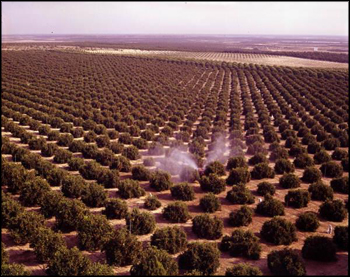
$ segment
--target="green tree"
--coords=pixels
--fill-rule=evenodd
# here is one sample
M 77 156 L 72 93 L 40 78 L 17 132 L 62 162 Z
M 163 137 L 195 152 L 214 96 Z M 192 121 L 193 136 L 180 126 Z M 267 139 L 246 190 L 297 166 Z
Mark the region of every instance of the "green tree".
M 296 226 L 299 230 L 307 232 L 315 232 L 320 225 L 319 220 L 317 216 L 318 215 L 313 212 L 308 211 L 310 212 L 306 212 L 300 215 L 299 216 L 296 221 Z
M 307 237 L 302 248 L 302 255 L 304 259 L 308 259 L 327 262 L 336 261 L 336 247 L 331 238 L 326 237 L 322 236 L 309 236 L 311 237 Z
M 138 181 L 129 179 L 126 179 L 121 182 L 118 188 L 119 188 L 119 191 L 118 192 L 121 197 L 125 199 L 134 198 L 138 198 L 145 195 L 145 190 L 140 186 Z
M 81 199 L 87 206 L 92 207 L 100 207 L 104 206 L 104 205 L 107 200 L 107 193 L 104 189 L 104 187 L 98 184 L 94 183 L 91 183 L 87 185 L 82 194 Z
M 211 275 L 215 273 L 218 268 L 220 264 L 219 260 L 220 256 L 220 252 L 217 247 L 215 243 L 202 243 L 197 242 L 189 244 L 189 245 L 187 250 L 179 256 L 179 267 L 182 269 L 191 270 L 195 270 L 199 271 L 203 275 Z
M 140 254 L 140 250 L 142 247 L 142 243 L 138 241 L 136 236 L 131 234 L 126 228 L 122 228 L 115 231 L 110 239 L 107 241 L 102 250 L 105 252 L 106 256 L 107 263 L 110 265 L 119 266 L 124 266 L 132 264 L 137 260 Z
M 162 191 L 170 189 L 170 188 L 172 185 L 171 179 L 171 175 L 165 171 L 157 170 L 152 175 L 150 179 L 150 186 L 157 191 Z
M 129 230 L 130 230 L 132 234 L 139 235 L 143 235 L 151 233 L 155 229 L 156 223 L 154 216 L 154 215 L 148 212 L 140 212 L 140 210 L 136 208 L 134 208 L 126 217 L 126 225 L 128 229 Z
M 5 193 L 3 193 L 1 201 L 1 226 L 4 228 L 8 228 L 13 220 L 17 218 L 20 214 L 24 212 L 24 208 L 17 201 L 12 199 L 9 194 Z
M 97 262 L 93 262 L 95 263 L 91 263 L 87 270 L 85 274 L 87 276 L 114 276 L 115 274 L 113 270 L 113 267 L 106 265 L 108 264 L 104 264 Z
M 63 198 L 58 204 L 58 206 L 55 214 L 56 218 L 56 227 L 61 230 L 67 232 L 69 232 L 77 229 L 78 224 L 81 222 L 84 217 L 88 212 L 85 205 L 79 200 L 72 199 L 74 200 Z
M 267 259 L 268 267 L 273 274 L 279 276 L 306 276 L 306 271 L 304 263 L 299 255 L 295 250 L 285 248 L 281 250 L 276 250 L 269 253 Z
M 221 176 L 225 175 L 225 169 L 224 165 L 220 162 L 219 161 L 215 161 L 208 164 L 205 169 L 204 174 L 208 176 L 210 174 L 215 174 L 219 176 Z
M 253 204 L 255 200 L 254 197 L 249 189 L 246 188 L 245 185 L 241 184 L 237 184 L 239 185 L 234 185 L 231 190 L 227 192 L 226 199 L 233 204 Z
M 41 200 L 40 207 L 41 207 L 40 211 L 44 216 L 46 218 L 50 218 L 54 216 L 58 207 L 59 202 L 62 200 L 63 196 L 62 192 L 58 191 L 54 191 L 52 190 L 43 195 L 42 202 Z
M 199 181 L 200 183 L 201 189 L 205 191 L 215 193 L 213 194 L 218 194 L 225 190 L 226 188 L 226 184 L 224 179 L 222 179 L 217 175 L 213 173 L 207 176 L 205 175 L 202 176 Z
M 282 218 L 276 217 L 274 217 L 274 218 L 268 221 L 264 222 L 264 223 L 260 232 L 261 236 L 267 241 L 273 243 L 277 245 L 288 245 L 295 241 L 297 241 L 296 232 L 296 228 L 294 224 Z
M 219 199 L 212 193 L 209 193 L 200 199 L 200 206 L 204 212 L 213 213 L 216 211 L 221 210 L 221 204 Z
M 225 182 L 229 185 L 236 185 L 241 183 L 244 184 L 248 183 L 250 181 L 251 175 L 247 168 L 245 167 L 241 167 L 237 168 L 231 169 L 228 177 Z
M 337 245 L 339 249 L 346 251 L 348 251 L 348 234 L 349 234 L 348 230 L 348 226 L 336 226 L 334 230 L 333 242 Z
M 55 254 L 61 247 L 65 246 L 65 242 L 63 238 L 59 233 L 56 233 L 49 228 L 41 227 L 39 228 L 38 228 L 33 236 L 33 238 L 30 243 L 30 247 L 34 249 L 34 252 L 38 260 L 45 263 L 49 262 L 50 258 L 51 260 Z
M 176 185 L 171 187 L 170 189 L 172 197 L 176 199 L 176 200 L 189 201 L 193 200 L 195 196 L 194 190 L 192 186 L 191 186 L 187 183 L 179 183 Z
M 79 245 L 80 249 L 84 250 L 93 251 L 100 250 L 109 239 L 111 237 L 113 230 L 105 216 L 96 214 L 91 214 L 83 217 L 83 218 L 79 223 L 77 230 L 78 230 L 78 237 Z
M 207 214 L 203 214 L 201 215 L 195 216 L 192 221 L 192 223 L 193 221 L 192 230 L 199 238 L 203 238 L 211 240 L 217 239 L 221 237 L 222 236 L 223 228 L 223 224 L 222 220 L 216 217 L 212 217 Z
M 1 269 L 1 276 L 30 276 L 31 274 L 32 273 L 24 268 L 26 267 L 22 264 L 13 263 L 9 264 L 2 264 Z
M 253 266 L 249 264 L 245 263 L 240 263 L 233 265 L 233 266 L 226 269 L 225 277 L 226 276 L 261 276 L 263 275 L 259 267 Z
M 22 165 L 18 164 L 10 163 L 6 163 L 2 169 L 2 183 L 7 185 L 8 189 L 8 191 L 14 194 L 15 194 L 19 193 L 24 186 L 25 182 L 34 179 L 35 175 L 34 172 L 30 171 L 28 172 Z
M 140 259 L 134 262 L 130 270 L 131 276 L 174 276 L 178 275 L 178 266 L 174 259 L 164 250 L 160 250 L 152 247 L 148 247 L 147 249 L 143 250 Z
M 125 218 L 128 212 L 128 207 L 126 202 L 125 201 L 118 198 L 109 198 L 107 202 L 105 204 L 105 209 L 103 212 L 104 216 L 105 214 L 108 219 L 120 219 Z
M 144 207 L 147 209 L 151 210 L 155 210 L 159 208 L 160 206 L 161 208 L 161 203 L 158 199 L 157 196 L 153 195 L 149 195 L 151 196 L 147 196 L 144 203 Z
M 64 195 L 64 196 L 72 198 L 79 198 L 85 190 L 86 189 L 88 185 L 83 178 L 79 175 L 69 175 L 63 180 L 61 190 Z
M 157 229 L 153 235 L 151 237 L 151 245 L 164 250 L 171 254 L 175 254 L 182 251 L 186 249 L 187 245 L 187 236 L 185 232 L 180 228 L 177 226 L 173 226 L 175 227 L 166 227 L 159 229 Z
M 251 230 L 245 231 L 242 229 L 237 229 L 232 232 L 231 236 L 224 236 L 220 244 L 220 250 L 229 252 L 231 256 L 235 257 L 240 256 L 250 259 L 256 260 L 260 258 L 261 250 L 261 246 L 259 245 L 259 241 L 258 237 L 253 234 Z
M 241 208 L 236 211 L 232 211 L 229 215 L 229 224 L 234 227 L 247 226 L 252 222 L 252 216 L 254 212 L 253 209 L 245 205 L 244 204 Z
M 86 275 L 91 265 L 91 261 L 87 257 L 83 255 L 81 251 L 76 247 L 69 249 L 65 247 L 60 247 L 55 253 L 52 258 L 48 262 L 48 266 L 47 273 L 52 276 L 81 276 Z
M 163 217 L 168 220 L 175 223 L 179 223 L 180 222 L 184 223 L 188 221 L 191 217 L 189 214 L 187 205 L 184 203 L 180 201 L 176 201 L 176 202 L 171 203 L 163 209 Z
M 11 236 L 14 240 L 15 243 L 20 244 L 25 244 L 31 241 L 36 233 L 39 227 L 43 227 L 44 225 L 44 218 L 42 215 L 35 212 L 28 212 L 24 211 L 11 220 L 9 227 Z

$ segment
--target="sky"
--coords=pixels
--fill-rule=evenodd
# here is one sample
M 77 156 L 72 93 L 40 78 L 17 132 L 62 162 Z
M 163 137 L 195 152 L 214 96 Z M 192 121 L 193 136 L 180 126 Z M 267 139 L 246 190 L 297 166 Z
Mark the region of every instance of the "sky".
M 348 12 L 348 2 L 200 2 L 9 2 L 2 1 L 2 35 L 19 34 L 153 34 L 216 34 L 261 35 L 336 35 L 347 36 L 349 23 Z

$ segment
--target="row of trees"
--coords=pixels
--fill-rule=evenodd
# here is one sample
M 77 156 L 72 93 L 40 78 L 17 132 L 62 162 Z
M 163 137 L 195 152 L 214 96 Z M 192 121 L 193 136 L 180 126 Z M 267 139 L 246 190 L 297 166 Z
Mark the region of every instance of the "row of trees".
M 106 172 L 93 163 L 89 163 L 76 167 L 75 166 L 77 159 L 71 159 L 69 163 L 74 169 L 78 169 L 85 178 L 92 179 L 96 179 L 107 187 L 119 187 L 118 172 L 112 170 L 110 173 L 111 178 L 106 178 L 105 174 Z M 207 166 L 205 172 L 209 177 L 203 176 L 200 181 L 202 189 L 218 193 L 225 189 L 223 181 L 217 177 L 214 173 L 221 175 L 225 172 L 223 165 L 219 162 L 213 162 Z M 133 178 L 139 180 L 146 180 L 151 179 L 151 186 L 159 191 L 169 189 L 171 185 L 170 179 L 170 175 L 159 172 L 154 173 L 152 179 L 151 172 L 140 166 L 133 168 Z M 250 179 L 250 174 L 246 168 L 247 165 L 244 158 L 236 157 L 229 160 L 227 164 L 227 168 L 231 168 L 230 174 L 227 179 L 227 183 L 232 184 L 231 179 L 235 183 L 247 183 Z M 322 172 L 331 176 L 335 177 L 340 175 L 342 171 L 336 163 L 329 162 L 321 165 L 321 171 L 315 168 L 311 167 L 306 168 L 303 178 L 304 181 L 311 182 L 320 180 Z M 82 179 L 75 178 L 73 183 L 72 179 L 63 180 L 63 191 L 67 196 L 80 197 L 87 186 Z M 280 185 L 284 188 L 294 188 L 300 185 L 299 179 L 291 173 L 282 176 L 280 180 Z M 35 162 L 39 158 L 28 152 L 28 156 L 23 157 L 23 155 L 15 158 L 19 158 L 29 168 L 33 167 L 42 172 L 41 168 L 36 167 Z M 348 182 L 346 178 L 340 178 L 332 180 L 332 185 L 337 191 L 346 193 Z M 331 196 L 319 196 L 314 192 L 311 197 L 316 200 L 324 200 L 327 198 L 333 199 L 333 193 L 331 188 L 323 186 L 329 192 Z M 269 171 L 268 167 L 264 168 L 258 164 L 253 169 L 252 173 L 256 178 L 256 174 L 264 174 Z M 189 201 L 193 198 L 193 194 L 189 190 L 187 185 L 189 195 L 176 196 L 175 187 L 172 193 L 175 199 L 186 200 L 187 196 Z M 121 191 L 124 198 L 137 197 L 144 195 L 127 192 L 125 195 L 125 187 L 123 183 Z M 5 152 L 16 153 L 17 149 L 12 147 L 5 139 Z M 96 191 L 99 187 L 90 185 L 88 190 L 89 194 L 104 194 Z M 316 188 L 320 187 L 315 185 L 310 186 L 309 192 L 311 192 Z M 84 197 L 89 205 L 94 206 L 88 198 Z M 228 198 L 229 200 L 233 192 L 228 192 Z M 238 168 L 234 168 L 235 164 L 243 166 Z M 130 184 L 127 187 L 130 192 Z M 101 200 L 99 205 L 104 204 Z M 275 170 L 278 168 L 276 162 Z M 232 200 L 234 204 L 236 200 Z
M 81 197 L 82 201 L 89 206 L 96 207 L 104 205 L 107 199 L 106 194 L 101 186 L 96 184 L 87 184 L 83 178 L 69 175 L 63 175 L 60 180 L 62 187 L 62 191 L 65 196 L 77 198 Z M 150 186 L 158 191 L 166 190 L 171 187 L 171 193 L 175 199 L 182 200 L 193 200 L 194 196 L 193 188 L 186 183 L 183 183 L 173 186 L 170 180 L 170 175 L 165 172 L 157 171 L 152 174 L 144 168 L 140 166 L 133 168 L 133 178 L 139 180 L 145 180 L 150 179 Z M 25 185 L 26 180 L 17 180 L 19 177 L 12 176 L 13 166 L 4 164 L 3 176 L 8 183 L 9 191 L 15 193 L 21 190 L 22 185 L 25 188 L 20 199 L 25 205 L 33 205 L 38 204 L 41 200 L 40 195 L 49 190 L 49 185 L 45 182 L 33 180 Z M 310 185 L 309 192 L 301 190 L 289 191 L 284 200 L 288 206 L 292 206 L 298 208 L 307 206 L 310 199 L 310 191 L 312 200 L 333 200 L 333 191 L 331 187 L 324 185 L 321 181 Z M 232 169 L 230 175 L 227 180 L 233 179 L 240 182 L 233 186 L 232 190 L 227 193 L 227 199 L 234 204 L 250 204 L 254 203 L 254 198 L 249 190 L 245 188 L 244 184 L 249 178 L 249 173 L 245 167 Z M 117 171 L 116 173 L 115 186 L 119 188 L 119 195 L 123 198 L 137 198 L 145 195 L 145 191 L 139 186 L 138 181 L 126 180 L 119 183 Z M 204 175 L 200 180 L 201 187 L 207 191 L 218 193 L 225 189 L 225 183 L 214 173 L 210 173 L 208 177 Z M 267 199 L 269 200 L 259 204 L 256 212 L 266 215 L 280 215 L 284 213 L 284 209 L 283 204 L 276 200 Z M 201 206 L 205 212 L 214 212 L 220 209 L 220 201 L 213 195 L 209 195 L 201 199 Z M 282 176 L 280 180 L 280 185 L 284 188 L 297 188 L 300 184 L 300 180 L 294 175 L 290 173 Z M 346 192 L 346 187 L 348 184 L 348 178 L 340 178 L 332 180 L 332 186 L 341 191 Z M 275 189 L 270 186 L 263 183 L 258 185 L 258 190 L 264 196 L 266 193 L 273 194 Z M 83 167 L 90 175 L 99 170 L 93 168 L 91 163 L 88 163 L 86 169 Z M 309 171 L 305 171 L 303 179 L 312 174 L 315 171 L 311 169 Z M 44 177 L 54 175 L 56 171 L 46 174 L 42 174 Z M 223 166 L 219 163 L 215 161 L 216 167 L 220 168 L 220 172 Z M 38 163 L 37 170 L 42 173 L 41 163 Z M 271 211 L 270 205 L 271 200 L 275 209 Z M 37 193 L 38 197 L 32 198 L 33 193 Z M 229 164 L 236 160 L 241 160 L 237 158 L 231 160 Z M 17 171 L 24 171 L 24 168 L 18 168 Z M 265 184 L 265 192 L 261 192 Z M 208 171 L 212 166 L 212 164 L 207 167 Z M 336 220 L 342 220 L 343 215 Z M 232 173 L 237 174 L 232 178 Z M 332 217 L 332 213 L 326 217 Z M 319 172 L 316 176 L 320 176 Z
M 294 163 L 299 164 L 301 163 L 299 161 L 302 159 L 297 159 L 299 160 L 295 160 L 297 161 Z M 303 163 L 305 163 L 304 160 Z M 249 150 L 249 149 L 248 148 L 248 150 Z
M 164 273 L 177 273 L 177 265 L 169 255 L 184 251 L 179 258 L 179 267 L 191 271 L 196 270 L 202 274 L 213 274 L 219 266 L 219 253 L 214 244 L 206 243 L 194 243 L 187 245 L 186 233 L 177 226 L 157 229 L 151 238 L 151 245 L 157 248 L 147 248 L 144 252 L 139 251 L 141 244 L 137 239 L 127 228 L 123 228 L 109 234 L 103 230 L 106 240 L 102 247 L 106 254 L 108 264 L 122 266 L 132 264 L 131 275 L 149 274 L 160 271 Z M 109 275 L 113 273 L 108 266 L 97 263 L 93 264 L 75 248 L 69 250 L 64 247 L 62 238 L 43 225 L 38 216 L 31 212 L 25 212 L 17 202 L 5 195 L 2 208 L 2 223 L 13 231 L 16 221 L 23 217 L 29 220 L 25 222 L 26 233 L 21 235 L 23 239 L 28 239 L 34 249 L 37 256 L 43 261 L 48 260 L 48 273 L 57 275 L 68 274 L 96 274 Z M 312 236 L 307 238 L 302 249 L 303 258 L 327 261 L 335 260 L 337 250 L 336 245 L 342 250 L 347 244 L 348 231 L 346 227 L 336 227 L 333 240 L 320 236 Z M 258 238 L 251 232 L 238 229 L 230 236 L 224 236 L 220 244 L 220 251 L 228 251 L 233 256 L 242 255 L 249 259 L 259 259 L 261 248 L 258 243 Z M 273 251 L 268 255 L 268 265 L 271 271 L 276 274 L 296 272 L 304 272 L 305 268 L 299 256 L 291 250 L 286 249 L 279 252 Z M 295 230 L 285 219 L 276 218 L 264 223 L 261 233 L 264 239 L 277 244 L 289 244 L 295 240 Z M 288 267 L 284 267 L 283 259 L 289 259 L 294 256 L 293 261 Z M 14 216 L 8 222 L 4 221 L 10 210 Z M 101 228 L 102 222 L 95 223 Z M 151 262 L 155 259 L 159 260 L 158 263 Z

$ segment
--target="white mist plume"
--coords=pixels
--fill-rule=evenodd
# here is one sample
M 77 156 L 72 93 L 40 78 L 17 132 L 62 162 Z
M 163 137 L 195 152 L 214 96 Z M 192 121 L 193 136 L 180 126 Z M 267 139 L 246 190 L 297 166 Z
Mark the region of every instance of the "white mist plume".
M 197 164 L 196 163 L 192 158 L 189 153 L 181 151 L 175 148 L 176 149 L 172 149 L 168 158 L 168 159 L 173 161 L 179 164 L 180 165 L 188 166 L 192 168 L 197 170 L 198 168 Z
M 230 149 L 227 145 L 226 140 L 224 135 L 220 135 L 213 143 L 210 148 L 211 149 L 208 153 L 204 166 L 204 168 L 210 163 L 214 161 L 218 161 L 225 162 L 226 158 L 225 156 L 226 152 Z
M 175 148 L 171 148 L 169 154 L 170 152 L 170 154 L 159 161 L 159 165 L 156 167 L 159 169 L 167 171 L 174 175 L 181 174 L 182 170 L 189 167 L 195 170 L 198 170 L 198 167 L 196 163 L 193 159 L 188 152 L 184 152 L 179 150 Z

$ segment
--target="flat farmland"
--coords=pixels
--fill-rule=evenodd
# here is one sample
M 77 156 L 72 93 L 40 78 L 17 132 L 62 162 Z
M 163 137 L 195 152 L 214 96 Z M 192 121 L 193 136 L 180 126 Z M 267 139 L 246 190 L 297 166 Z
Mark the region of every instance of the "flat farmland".
M 264 275 L 271 275 L 266 258 L 273 251 L 288 247 L 295 250 L 302 258 L 302 249 L 307 238 L 316 235 L 333 238 L 334 234 L 327 233 L 328 226 L 348 227 L 348 123 L 349 105 L 347 64 L 271 55 L 197 52 L 96 49 L 55 49 L 51 50 L 3 51 L 2 68 L 2 205 L 15 206 L 22 212 L 14 212 L 13 221 L 3 209 L 2 238 L 10 262 L 21 263 L 35 275 L 48 275 L 53 266 L 41 256 L 33 234 L 39 230 L 52 233 L 62 239 L 63 247 L 76 250 L 93 263 L 108 264 L 116 275 L 129 275 L 134 261 L 121 265 L 111 262 L 104 248 L 109 238 L 107 233 L 124 228 L 146 249 L 157 229 L 178 226 L 185 233 L 188 244 L 196 242 L 213 243 L 220 251 L 219 264 L 210 275 L 224 275 L 227 269 L 237 263 L 245 262 L 258 267 Z M 272 201 L 284 212 L 276 215 L 294 226 L 295 239 L 288 243 L 275 243 L 261 233 L 262 227 L 275 216 L 259 211 L 261 206 Z M 260 247 L 258 259 L 235 254 L 222 248 L 223 238 L 236 230 L 251 231 Z M 303 258 L 307 275 L 344 275 L 348 273 L 348 252 L 337 245 L 336 261 L 326 262 Z M 217 235 L 211 238 L 201 235 L 193 228 L 195 219 L 205 214 L 220 221 Z M 306 212 L 313 212 L 320 224 L 313 233 L 295 227 L 296 219 Z M 179 201 L 188 211 L 189 217 L 184 220 L 173 220 L 165 215 L 165 210 Z M 244 206 L 252 209 L 251 221 L 241 226 L 234 226 L 229 218 Z M 127 211 L 118 218 L 105 211 L 108 204 L 118 199 L 125 202 Z M 310 197 L 300 208 L 288 196 L 295 190 L 301 190 Z M 220 207 L 208 213 L 201 200 L 211 192 Z M 147 222 L 136 226 L 137 212 L 145 213 L 156 225 L 144 232 Z M 183 202 L 174 189 L 180 184 L 193 193 Z M 263 181 L 273 188 L 272 195 L 264 197 L 258 189 Z M 20 217 L 35 218 L 29 228 L 22 227 Z M 159 201 L 160 206 L 150 210 L 144 204 L 151 199 Z M 323 207 L 334 204 L 338 207 L 337 211 L 327 216 Z M 177 263 L 187 246 L 171 255 L 171 260 Z M 283 179 L 286 175 L 295 180 L 295 185 L 284 184 Z M 315 182 L 323 189 L 320 197 L 312 189 Z M 180 268 L 180 275 L 190 270 Z M 22 173 L 27 178 L 18 178 L 18 172 Z M 70 215 L 63 216 L 69 209 Z
M 109 49 L 105 48 L 103 49 L 84 49 L 83 51 L 88 53 L 101 54 L 128 55 L 155 56 L 174 58 L 196 59 L 203 60 L 225 62 L 248 63 L 270 65 L 297 67 L 307 67 L 330 68 L 339 68 L 348 69 L 348 63 L 343 63 L 324 61 L 315 60 L 279 55 L 257 54 L 235 53 L 205 52 L 170 51 L 164 51 L 132 49 Z
M 22 45 L 18 42 L 11 44 L 2 44 L 2 51 L 31 51 L 35 50 L 46 51 L 48 50 L 53 51 L 76 52 L 80 53 L 113 55 L 130 56 L 150 57 L 159 58 L 177 59 L 198 60 L 221 62 L 237 63 L 256 64 L 273 66 L 302 67 L 338 69 L 348 69 L 348 63 L 295 57 L 281 54 L 276 51 L 272 54 L 244 53 L 244 48 L 241 53 L 235 53 L 208 51 L 187 51 L 165 50 L 147 50 L 143 48 L 139 49 L 131 48 L 109 48 L 107 47 L 99 48 L 91 46 L 90 47 L 75 45 L 67 45 L 67 43 L 61 43 L 57 42 L 50 44 L 41 43 L 37 44 L 33 44 L 23 43 L 26 45 Z

